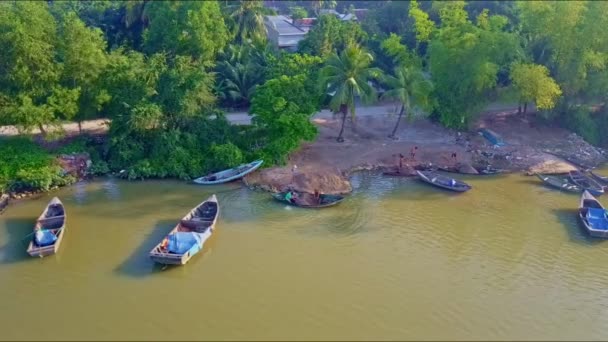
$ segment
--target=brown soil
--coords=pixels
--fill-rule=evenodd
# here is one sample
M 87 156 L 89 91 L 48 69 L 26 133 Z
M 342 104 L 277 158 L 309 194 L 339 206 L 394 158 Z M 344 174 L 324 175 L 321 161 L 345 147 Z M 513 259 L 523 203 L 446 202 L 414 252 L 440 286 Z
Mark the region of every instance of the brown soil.
M 521 115 L 515 110 L 486 112 L 469 132 L 459 132 L 446 129 L 423 118 L 413 122 L 402 121 L 395 140 L 388 138 L 396 118 L 385 114 L 359 117 L 355 122 L 347 120 L 343 144 L 336 141 L 340 126 L 339 118 L 315 119 L 320 133 L 314 142 L 304 144 L 301 149 L 290 156 L 289 165 L 282 168 L 270 168 L 259 174 L 247 177 L 247 184 L 275 191 L 290 187 L 302 191 L 314 191 L 313 187 L 325 193 L 335 193 L 346 192 L 350 187 L 344 186 L 343 182 L 350 172 L 363 169 L 379 169 L 390 172 L 398 170 L 399 154 L 406 156 L 402 173 L 411 174 L 414 168 L 440 167 L 458 172 L 473 171 L 489 166 L 507 171 L 524 171 L 548 173 L 562 173 L 574 169 L 576 164 L 591 168 L 605 161 L 604 152 L 588 144 L 578 137 L 560 128 L 541 126 L 536 122 L 534 114 Z M 507 145 L 502 147 L 494 147 L 476 131 L 483 127 L 491 129 L 501 135 Z M 309 174 L 306 178 L 314 179 L 323 175 L 328 181 L 324 182 L 317 180 L 312 188 L 309 183 L 290 181 L 292 166 L 297 165 L 298 173 Z M 414 145 L 418 147 L 414 159 L 409 155 Z M 456 160 L 450 157 L 456 152 Z

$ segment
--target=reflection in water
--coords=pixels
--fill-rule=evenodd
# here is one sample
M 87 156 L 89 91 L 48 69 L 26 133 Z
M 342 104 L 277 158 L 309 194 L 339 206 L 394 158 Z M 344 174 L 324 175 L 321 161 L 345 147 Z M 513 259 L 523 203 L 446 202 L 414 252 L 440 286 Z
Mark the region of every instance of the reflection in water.
M 466 194 L 453 194 L 429 186 L 414 179 L 381 177 L 368 172 L 352 176 L 354 193 L 338 206 L 320 210 L 296 208 L 276 202 L 266 193 L 248 190 L 237 183 L 208 187 L 173 181 L 128 182 L 111 178 L 87 182 L 12 207 L 0 220 L 0 294 L 5 310 L 0 310 L 0 328 L 5 339 L 427 339 L 606 339 L 606 297 L 608 242 L 589 238 L 579 226 L 576 217 L 577 196 L 556 192 L 522 176 L 462 177 L 474 187 Z M 217 194 L 221 208 L 217 230 L 204 246 L 204 251 L 184 267 L 163 268 L 151 262 L 147 254 L 186 212 L 213 193 Z M 58 256 L 40 260 L 27 257 L 21 238 L 28 234 L 41 208 L 55 195 L 60 196 L 68 210 L 66 239 Z M 23 321 L 30 320 L 32 312 L 45 319 L 44 329 L 23 329 Z

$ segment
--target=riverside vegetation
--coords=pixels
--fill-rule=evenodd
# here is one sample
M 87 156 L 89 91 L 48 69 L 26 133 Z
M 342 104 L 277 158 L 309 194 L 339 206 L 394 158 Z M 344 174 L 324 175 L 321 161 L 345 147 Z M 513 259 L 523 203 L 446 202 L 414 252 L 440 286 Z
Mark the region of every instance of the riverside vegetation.
M 44 140 L 61 138 L 61 122 L 111 118 L 109 133 L 101 145 L 84 136 L 59 149 L 45 149 L 28 137 L 4 139 L 0 141 L 0 191 L 44 190 L 69 183 L 69 177 L 62 176 L 53 156 L 59 153 L 90 152 L 96 174 L 126 170 L 120 174 L 129 179 L 172 178 L 188 179 L 255 159 L 265 159 L 265 166 L 285 163 L 287 156 L 304 142 L 314 140 L 318 130 L 309 119 L 324 106 L 341 115 L 340 142 L 347 115 L 356 116 L 355 97 L 371 103 L 380 97 L 376 89 L 386 90 L 382 96 L 402 103 L 393 131 L 386 134 L 392 137 L 402 119 L 428 112 L 430 118 L 449 128 L 466 129 L 487 103 L 507 93 L 524 114 L 531 102 L 545 121 L 567 127 L 595 145 L 608 145 L 608 110 L 604 104 L 608 95 L 608 36 L 602 29 L 608 25 L 608 2 L 590 1 L 565 2 L 433 1 L 284 1 L 278 10 L 298 18 L 320 13 L 321 8 L 334 8 L 343 12 L 352 11 L 353 5 L 370 9 L 359 22 L 344 22 L 329 14 L 320 16 L 295 53 L 278 52 L 267 42 L 263 16 L 274 12 L 259 1 L 17 1 L 0 3 L 0 125 L 16 125 L 25 134 L 38 127 Z M 252 125 L 230 125 L 220 108 L 250 108 Z

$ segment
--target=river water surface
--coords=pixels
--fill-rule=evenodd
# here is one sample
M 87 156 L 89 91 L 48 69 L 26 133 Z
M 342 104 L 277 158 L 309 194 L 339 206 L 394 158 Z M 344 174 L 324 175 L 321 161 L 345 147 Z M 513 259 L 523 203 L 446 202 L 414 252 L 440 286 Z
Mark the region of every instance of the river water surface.
M 295 209 L 273 201 L 267 193 L 251 191 L 236 183 L 208 188 L 174 181 L 130 182 L 108 179 L 79 184 L 33 200 L 20 202 L 10 207 L 0 219 L 0 339 L 123 339 L 186 340 L 217 339 L 353 339 L 608 339 L 608 242 L 588 238 L 577 223 L 576 213 L 579 197 L 545 188 L 533 177 L 514 175 L 490 177 L 464 177 L 475 189 L 465 194 L 448 193 L 411 179 L 388 178 L 360 172 L 352 177 L 354 194 L 338 206 L 320 210 Z M 213 193 L 217 194 L 222 209 L 216 232 L 206 243 L 203 251 L 185 266 L 163 269 L 150 262 L 147 253 L 187 211 Z M 52 195 L 58 195 L 67 206 L 68 228 L 59 254 L 43 259 L 28 258 L 22 238 L 30 232 L 35 219 Z

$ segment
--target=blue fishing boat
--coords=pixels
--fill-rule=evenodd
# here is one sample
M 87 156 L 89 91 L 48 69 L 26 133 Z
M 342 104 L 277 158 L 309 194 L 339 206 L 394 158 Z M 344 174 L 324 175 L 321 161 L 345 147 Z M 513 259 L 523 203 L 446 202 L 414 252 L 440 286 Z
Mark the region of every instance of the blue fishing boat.
M 213 195 L 193 209 L 185 216 L 181 220 L 165 238 L 151 250 L 149 254 L 151 259 L 157 263 L 169 265 L 184 265 L 203 248 L 203 245 L 213 232 L 219 215 L 219 205 L 216 196 Z
M 608 213 L 598 200 L 586 190 L 582 195 L 579 207 L 579 218 L 582 223 L 590 235 L 594 237 L 604 238 L 608 238 Z
M 259 168 L 262 164 L 264 160 L 257 160 L 247 164 L 243 164 L 237 167 L 219 172 L 193 180 L 194 183 L 204 185 L 209 185 L 225 183 L 239 179 L 252 172 Z
M 28 245 L 27 252 L 30 256 L 37 257 L 45 257 L 57 253 L 63 239 L 66 228 L 66 214 L 64 204 L 55 196 L 47 205 L 44 211 L 38 218 L 35 225 L 32 238 Z
M 484 128 L 479 131 L 485 139 L 486 138 L 493 145 L 499 147 L 507 145 L 499 134 L 491 130 Z

